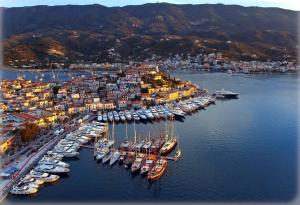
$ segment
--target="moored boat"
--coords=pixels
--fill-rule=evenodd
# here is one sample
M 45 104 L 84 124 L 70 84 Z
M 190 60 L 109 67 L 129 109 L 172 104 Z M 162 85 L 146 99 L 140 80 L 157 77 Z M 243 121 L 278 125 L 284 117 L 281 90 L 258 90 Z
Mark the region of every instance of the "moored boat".
M 147 177 L 149 181 L 153 181 L 157 180 L 163 175 L 167 168 L 168 164 L 167 160 L 163 158 L 160 158 L 160 159 L 156 161 L 155 165 L 153 167 L 147 175 Z
M 22 183 L 18 183 L 20 184 L 15 185 L 10 192 L 11 194 L 20 195 L 28 195 L 33 194 L 39 191 L 37 190 L 39 189 L 30 186 L 30 185 Z
M 110 163 L 109 163 L 111 167 L 114 163 L 116 163 L 120 157 L 120 152 L 118 151 L 116 151 L 112 153 L 112 155 L 110 159 Z
M 135 152 L 128 152 L 125 159 L 124 163 L 124 167 L 126 168 L 130 168 L 135 159 L 135 154 L 136 156 Z
M 140 173 L 141 171 L 141 175 L 146 175 L 152 168 L 155 164 L 156 160 L 156 155 L 150 155 L 148 156 L 147 157 L 145 162 L 142 166 L 141 169 Z
M 126 158 L 126 154 L 127 155 L 126 151 L 121 151 L 120 153 L 119 164 L 125 163 L 124 162 Z
M 134 173 L 140 170 L 141 167 L 145 160 L 145 154 L 143 153 L 138 153 L 134 162 L 131 167 L 131 172 Z

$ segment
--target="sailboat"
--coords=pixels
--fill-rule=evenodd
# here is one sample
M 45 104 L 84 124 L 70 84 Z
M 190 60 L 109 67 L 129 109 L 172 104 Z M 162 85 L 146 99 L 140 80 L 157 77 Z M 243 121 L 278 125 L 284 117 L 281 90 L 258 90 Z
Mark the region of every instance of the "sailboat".
M 142 148 L 142 150 L 146 152 L 147 153 L 148 149 L 150 152 L 151 145 L 152 143 L 150 135 L 151 136 L 150 131 L 149 130 L 149 137 L 143 145 Z
M 127 151 L 131 145 L 132 144 L 128 138 L 127 123 L 127 121 L 125 121 L 125 130 L 126 136 L 125 134 L 125 139 L 121 145 L 120 146 L 120 150 L 125 151 Z
M 159 132 L 159 137 L 157 139 L 153 140 L 153 144 L 152 142 L 150 149 L 152 154 L 153 153 L 159 153 L 161 148 L 165 142 L 165 137 L 163 136 L 162 129 L 162 123 L 160 123 L 161 127 L 160 125 Z
M 102 160 L 103 163 L 107 162 L 110 158 L 106 155 L 109 155 L 110 153 L 110 147 L 112 147 L 114 143 L 114 137 L 111 138 L 113 139 L 109 139 L 109 132 L 108 125 L 106 122 L 106 129 L 104 138 L 101 139 L 97 142 L 99 146 L 95 147 L 97 149 L 96 154 L 96 160 L 98 161 Z M 113 130 L 114 128 L 114 123 L 113 125 Z M 114 133 L 114 130 L 113 131 Z
M 120 158 L 120 154 L 122 154 L 117 150 L 115 151 L 114 151 L 110 159 L 110 166 L 111 166 L 115 163 L 116 163 L 119 158 Z
M 171 137 L 172 138 L 168 139 L 169 138 L 169 134 L 168 129 L 169 131 L 168 125 L 168 121 L 166 121 L 166 130 L 165 143 L 161 149 L 160 150 L 160 154 L 162 155 L 166 155 L 173 151 L 176 146 L 177 142 L 176 138 L 174 136 L 174 119 L 172 116 L 170 124 L 171 122 L 172 124 L 170 125 L 171 129 Z
M 141 168 L 140 172 L 142 176 L 147 175 L 150 170 L 152 169 L 156 162 L 157 158 L 158 157 L 154 154 L 151 154 L 151 148 L 150 150 L 151 143 L 148 148 L 147 150 L 146 148 L 146 155 L 147 153 L 146 159 Z M 149 142 L 151 142 L 150 137 L 150 131 L 149 134 Z
M 166 170 L 168 165 L 168 161 L 164 158 L 160 158 L 160 159 L 156 161 L 155 165 L 153 167 L 147 175 L 147 177 L 149 181 L 153 181 L 157 180 L 163 175 Z
M 116 162 L 120 157 L 120 152 L 118 150 L 114 150 L 112 149 L 110 153 L 111 155 L 109 159 L 110 163 L 109 163 L 111 167 L 115 162 L 116 164 Z M 115 137 L 114 122 L 113 123 L 112 136 L 113 140 Z
M 135 119 L 134 121 L 134 127 L 133 125 L 134 129 L 134 141 L 135 142 L 131 143 L 130 150 L 135 151 L 136 150 L 137 142 L 136 130 L 135 123 Z
M 145 156 L 147 156 L 143 153 L 139 152 L 140 153 L 137 153 L 135 160 L 132 165 L 131 168 L 131 172 L 134 173 L 140 170 L 145 160 Z

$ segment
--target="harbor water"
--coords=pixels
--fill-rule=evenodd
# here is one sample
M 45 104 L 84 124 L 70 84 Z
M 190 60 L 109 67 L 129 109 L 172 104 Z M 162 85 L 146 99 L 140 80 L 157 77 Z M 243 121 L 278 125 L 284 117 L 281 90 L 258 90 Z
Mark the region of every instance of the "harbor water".
M 223 73 L 172 73 L 171 75 L 196 83 L 201 87 L 213 91 L 221 88 L 239 93 L 239 99 L 218 101 L 204 110 L 187 116 L 184 122 L 175 121 L 175 131 L 180 137 L 180 147 L 182 151 L 182 159 L 177 162 L 170 161 L 166 172 L 158 181 L 151 183 L 139 175 L 133 176 L 130 171 L 117 164 L 111 167 L 94 161 L 92 150 L 87 148 L 81 149 L 79 159 L 66 161 L 70 164 L 71 171 L 56 183 L 42 187 L 35 196 L 14 196 L 10 195 L 7 199 L 8 202 L 24 202 L 28 203 L 41 202 L 75 202 L 82 201 L 97 202 L 142 201 L 146 202 L 161 201 L 190 201 L 231 202 L 235 201 L 246 202 L 285 202 L 294 199 L 297 193 L 297 124 L 298 105 L 297 97 L 299 78 L 294 74 L 269 74 L 247 75 L 242 74 L 230 75 Z M 137 132 L 146 137 L 149 131 L 154 135 L 164 128 L 164 121 L 144 124 L 140 123 L 136 125 Z M 116 136 L 117 144 L 121 143 L 125 135 L 125 125 L 120 123 L 116 125 Z M 129 135 L 133 136 L 133 124 L 128 124 Z M 6 77 L 4 72 L 2 78 Z

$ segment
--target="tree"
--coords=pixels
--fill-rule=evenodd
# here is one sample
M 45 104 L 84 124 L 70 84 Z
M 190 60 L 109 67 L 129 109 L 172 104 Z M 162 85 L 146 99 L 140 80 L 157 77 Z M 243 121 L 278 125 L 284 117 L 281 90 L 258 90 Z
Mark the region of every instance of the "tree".
M 38 125 L 34 123 L 30 123 L 28 122 L 24 125 L 26 126 L 22 129 L 20 131 L 21 138 L 23 142 L 29 142 L 36 138 L 39 133 L 40 133 L 40 129 Z
M 57 95 L 59 90 L 61 87 L 60 85 L 55 85 L 52 89 L 54 95 L 56 96 Z

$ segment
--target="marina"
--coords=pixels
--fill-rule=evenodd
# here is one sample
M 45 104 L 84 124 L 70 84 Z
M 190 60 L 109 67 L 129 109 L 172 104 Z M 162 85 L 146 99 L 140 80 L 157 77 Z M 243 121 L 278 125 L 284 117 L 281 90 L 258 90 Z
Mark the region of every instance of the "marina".
M 88 148 L 94 150 L 93 158 L 98 162 L 112 166 L 119 161 L 118 165 L 124 163 L 124 167 L 130 170 L 132 174 L 137 174 L 146 175 L 149 182 L 156 181 L 166 172 L 168 164 L 167 159 L 177 161 L 182 151 L 178 149 L 174 157 L 164 157 L 172 152 L 175 148 L 178 140 L 175 136 L 175 130 L 174 121 L 176 117 L 182 119 L 177 113 L 184 115 L 205 107 L 212 103 L 215 103 L 215 99 L 208 94 L 201 96 L 174 103 L 136 110 L 126 111 L 113 111 L 106 113 L 98 113 L 96 120 L 89 123 L 84 123 L 76 130 L 69 133 L 56 144 L 53 149 L 47 152 L 36 164 L 36 165 L 25 177 L 21 178 L 18 184 L 12 187 L 11 194 L 20 195 L 29 195 L 37 193 L 41 184 L 45 182 L 52 182 L 58 180 L 60 174 L 66 174 L 70 172 L 70 165 L 62 160 L 65 158 L 79 158 L 81 148 Z M 152 136 L 149 129 L 149 135 L 141 137 L 141 133 L 137 134 L 136 127 L 136 123 L 140 120 L 157 120 L 165 119 L 165 130 L 153 134 L 157 137 Z M 115 122 L 126 122 L 125 139 L 117 148 L 115 138 Z M 128 137 L 128 132 L 127 123 L 133 119 L 133 137 Z M 103 115 L 108 116 L 108 121 L 103 120 Z M 112 122 L 111 129 L 109 126 L 109 121 Z M 94 146 L 91 145 L 90 141 L 94 141 Z M 55 132 L 59 136 L 61 131 Z M 82 119 L 90 117 L 88 115 Z M 161 120 L 160 124 L 164 123 Z M 136 122 L 136 115 L 138 118 Z
M 242 200 L 249 197 L 257 201 L 264 199 L 275 199 L 258 193 L 266 189 L 255 186 L 255 191 L 248 186 L 259 176 L 265 176 L 259 180 L 264 181 L 277 178 L 270 186 L 268 192 L 275 196 L 278 191 L 274 187 L 283 187 L 287 194 L 275 197 L 279 200 L 291 198 L 293 182 L 295 147 L 291 145 L 296 134 L 296 129 L 282 129 L 282 127 L 288 128 L 296 121 L 291 111 L 288 117 L 277 108 L 278 112 L 272 112 L 271 119 L 267 116 L 253 115 L 248 129 L 242 131 L 237 128 L 250 118 L 241 117 L 246 115 L 245 107 L 257 113 L 267 106 L 270 111 L 283 105 L 287 109 L 295 106 L 295 101 L 288 100 L 291 93 L 287 93 L 284 101 L 274 93 L 270 92 L 274 87 L 272 78 L 279 80 L 277 76 L 256 80 L 237 76 L 233 84 L 240 84 L 241 88 L 234 87 L 230 76 L 218 75 L 210 76 L 216 83 L 219 77 L 228 84 L 215 83 L 210 85 L 210 90 L 217 90 L 223 87 L 240 93 L 240 100 L 222 101 L 216 100 L 216 106 L 211 106 L 204 110 L 185 115 L 184 121 L 174 120 L 176 132 L 180 137 L 173 152 L 166 157 L 168 161 L 167 167 L 161 176 L 157 181 L 148 182 L 147 175 L 139 176 L 141 171 L 136 174 L 132 175 L 131 168 L 124 169 L 126 162 L 133 164 L 135 160 L 135 152 L 130 152 L 134 157 L 125 158 L 122 164 L 120 161 L 122 154 L 121 150 L 119 161 L 109 167 L 109 162 L 104 165 L 93 158 L 94 146 L 89 143 L 81 145 L 79 158 L 77 157 L 62 160 L 70 165 L 70 172 L 61 176 L 56 184 L 39 189 L 33 197 L 24 197 L 9 195 L 8 201 L 13 202 L 19 201 L 26 202 L 61 201 L 97 201 L 102 200 L 117 201 L 121 200 L 132 201 L 132 198 L 136 201 L 163 201 L 172 199 L 182 201 L 190 199 L 199 200 L 204 200 L 208 198 L 212 200 Z M 148 141 L 150 129 L 150 135 L 155 137 L 155 133 L 163 133 L 167 120 L 163 119 L 159 121 L 155 120 L 150 123 L 135 123 L 131 121 L 115 123 L 115 143 L 114 148 L 118 148 L 122 143 L 125 148 L 129 147 L 134 138 L 134 130 L 136 130 L 137 144 L 139 144 L 139 133 L 141 140 Z M 258 98 L 259 94 L 253 94 L 250 89 L 252 85 L 259 83 L 265 91 L 269 91 L 270 100 L 263 98 Z M 284 181 L 278 179 L 278 172 L 274 171 L 280 166 L 285 166 L 285 171 L 279 174 L 286 177 Z M 253 137 L 253 130 L 267 131 L 272 127 L 275 131 L 267 135 L 258 132 Z M 238 184 L 226 180 L 221 176 L 234 180 L 238 176 L 237 173 L 243 173 Z M 216 193 L 207 192 L 211 186 L 220 187 L 220 191 Z M 181 158 L 177 163 L 175 159 L 178 146 L 182 152 Z M 197 82 L 195 75 L 181 74 L 181 78 L 187 77 Z M 202 83 L 209 84 L 208 76 L 204 75 L 200 78 Z M 157 150 L 156 144 L 161 145 L 158 139 L 150 147 Z M 88 187 L 94 188 L 95 193 L 84 191 Z M 286 77 L 280 77 L 282 83 L 288 85 Z M 277 160 L 280 155 L 285 155 L 288 160 Z M 242 191 L 240 196 L 230 194 L 238 190 Z M 108 187 L 118 191 L 118 196 L 110 191 Z M 279 142 L 282 149 L 274 151 Z M 113 120 L 108 126 L 112 132 Z M 80 128 L 83 133 L 89 126 Z M 61 155 L 52 153 L 58 160 Z M 272 126 L 280 123 L 280 129 Z M 229 115 L 232 119 L 231 123 L 227 121 Z M 227 129 L 229 125 L 236 129 Z M 214 171 L 222 169 L 222 173 Z M 255 97 L 259 102 L 252 101 Z M 128 140 L 126 144 L 126 129 Z M 275 84 L 276 89 L 282 90 Z M 89 131 L 93 134 L 93 129 Z M 252 156 L 256 156 L 254 161 Z M 68 190 L 62 194 L 63 190 Z M 196 192 L 192 190 L 200 190 Z M 223 195 L 219 195 L 222 191 Z

